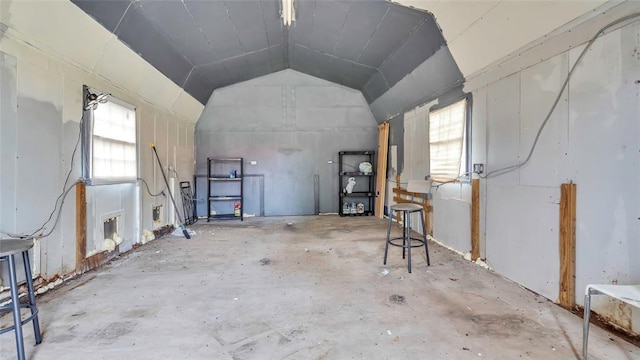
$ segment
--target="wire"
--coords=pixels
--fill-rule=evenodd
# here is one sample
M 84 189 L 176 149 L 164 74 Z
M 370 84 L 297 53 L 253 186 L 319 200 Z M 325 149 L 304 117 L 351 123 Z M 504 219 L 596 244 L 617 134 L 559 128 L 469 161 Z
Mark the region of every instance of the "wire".
M 67 187 L 72 171 L 73 172 L 75 156 L 81 140 L 84 120 L 84 111 L 80 120 L 78 135 L 70 161 L 70 168 L 66 176 L 62 189 L 62 191 L 55 201 L 54 207 L 47 219 L 41 226 L 28 235 L 24 234 L 14 234 L 0 229 L 0 233 L 15 238 L 27 238 L 32 237 L 39 232 L 43 231 L 53 218 L 54 214 L 58 211 L 54 224 L 50 231 L 44 235 L 38 237 L 45 237 L 50 235 L 56 227 L 60 217 L 60 215 L 67 193 L 79 183 L 77 182 L 68 188 Z
M 493 175 L 501 175 L 515 170 L 520 168 L 529 162 L 533 154 L 543 130 L 547 124 L 556 108 L 562 96 L 562 95 L 575 71 L 586 53 L 601 34 L 610 28 L 621 23 L 635 18 L 640 17 L 640 13 L 633 13 L 607 24 L 598 31 L 589 41 L 576 60 L 564 81 L 562 86 L 546 117 L 544 119 L 537 133 L 531 148 L 525 160 L 519 163 L 488 172 L 485 176 L 480 175 L 480 178 L 487 178 Z
M 144 178 L 137 178 L 137 180 L 139 180 L 143 182 L 146 187 L 147 192 L 150 196 L 155 197 L 162 196 L 166 196 L 164 190 L 166 190 L 166 187 L 157 194 L 155 194 L 151 193 L 150 188 L 147 182 Z

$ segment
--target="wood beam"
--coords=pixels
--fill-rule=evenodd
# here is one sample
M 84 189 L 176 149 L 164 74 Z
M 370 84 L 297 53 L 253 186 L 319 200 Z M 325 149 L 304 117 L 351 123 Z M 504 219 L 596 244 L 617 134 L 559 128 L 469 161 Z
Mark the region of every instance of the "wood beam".
M 388 153 L 389 131 L 389 123 L 386 122 L 378 125 L 379 134 L 379 138 L 377 155 L 376 186 L 374 212 L 375 216 L 382 219 L 384 215 L 384 208 L 386 196 L 386 183 L 387 163 Z
M 576 184 L 570 183 L 561 184 L 560 211 L 559 252 L 560 262 L 560 280 L 559 297 L 558 301 L 561 306 L 567 308 L 573 308 L 575 304 L 575 257 L 576 235 Z
M 480 179 L 472 179 L 471 216 L 471 260 L 476 261 L 480 256 Z
M 80 274 L 85 271 L 86 255 L 87 244 L 86 241 L 87 228 L 86 215 L 86 186 L 83 182 L 79 182 L 76 186 L 76 247 L 75 245 L 76 253 L 75 259 L 76 261 L 76 273 Z

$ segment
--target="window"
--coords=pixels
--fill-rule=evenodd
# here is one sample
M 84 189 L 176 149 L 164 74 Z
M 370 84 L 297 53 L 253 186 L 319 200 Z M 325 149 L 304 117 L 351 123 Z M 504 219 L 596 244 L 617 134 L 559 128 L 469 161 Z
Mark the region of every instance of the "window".
M 462 175 L 466 175 L 468 167 L 467 154 L 467 100 L 463 99 L 445 107 L 429 112 L 429 137 L 430 169 L 431 176 L 434 181 L 443 182 L 448 182 L 456 180 Z
M 107 95 L 99 95 L 97 102 L 94 94 L 101 94 L 93 89 L 85 89 L 86 96 L 84 120 L 85 142 L 83 147 L 84 167 L 83 171 L 86 178 L 92 182 L 99 181 L 111 182 L 136 180 L 137 176 L 136 112 L 133 106 Z

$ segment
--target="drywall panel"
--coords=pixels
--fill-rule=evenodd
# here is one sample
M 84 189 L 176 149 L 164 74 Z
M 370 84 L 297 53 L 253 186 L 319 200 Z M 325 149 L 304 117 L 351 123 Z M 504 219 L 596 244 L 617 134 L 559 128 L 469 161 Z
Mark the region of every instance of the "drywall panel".
M 382 122 L 400 113 L 411 109 L 425 102 L 438 97 L 462 85 L 463 81 L 463 77 L 447 47 L 442 47 L 432 56 L 417 67 L 410 73 L 392 87 L 391 89 L 377 97 L 371 103 L 371 108 L 378 122 Z
M 264 205 L 265 215 L 295 215 L 315 213 L 314 178 L 317 174 L 319 185 L 319 207 L 321 212 L 337 212 L 338 181 L 337 176 L 337 153 L 342 150 L 369 150 L 377 148 L 377 126 L 362 95 L 354 90 L 290 70 L 286 70 L 215 91 L 196 126 L 196 167 L 199 173 L 206 173 L 206 157 L 241 156 L 245 158 L 245 170 L 253 174 L 264 176 Z M 206 184 L 199 184 L 196 198 L 205 198 Z M 199 214 L 205 214 L 204 206 L 199 206 Z M 257 199 L 245 199 L 252 204 Z M 256 160 L 255 166 L 249 163 Z
M 516 164 L 521 160 L 519 155 L 520 147 L 520 74 L 516 74 L 490 85 L 487 91 L 487 165 L 484 170 L 489 172 Z M 519 173 L 518 170 L 492 177 L 493 185 L 503 185 L 514 186 L 519 184 Z
M 497 61 L 482 71 L 466 76 L 465 91 L 471 91 L 548 59 L 586 42 L 606 25 L 624 17 L 639 12 L 640 4 L 636 1 L 609 1 L 578 18 L 557 28 L 539 39 L 535 40 L 512 52 L 508 56 Z M 608 30 L 616 30 L 615 26 Z
M 91 70 L 98 61 L 108 40 L 114 36 L 75 5 L 69 1 L 9 1 L 8 9 L 4 9 L 3 23 L 16 30 L 35 47 L 63 58 L 72 63 Z
M 535 139 L 545 119 L 548 115 L 568 72 L 567 60 L 569 56 L 565 53 L 538 64 L 523 71 L 520 76 L 521 82 L 520 102 L 521 107 L 520 142 L 520 158 L 523 162 L 531 151 Z M 565 90 L 558 104 L 541 133 L 529 162 L 520 169 L 520 184 L 534 186 L 556 186 L 566 180 L 566 171 L 568 164 L 568 94 Z
M 558 293 L 559 266 L 558 243 L 559 234 L 558 223 L 560 189 L 556 187 L 495 186 L 490 182 L 487 191 L 487 231 L 486 258 L 491 267 L 497 272 L 535 292 L 553 300 L 557 299 Z
M 0 170 L 0 204 L 5 205 L 0 208 L 0 230 L 12 232 L 17 231 L 16 227 L 16 216 L 15 212 L 16 196 L 15 189 L 17 180 L 16 176 L 17 124 L 17 61 L 15 57 L 0 51 Z
M 522 1 L 507 1 L 474 3 L 470 2 L 464 2 L 452 6 L 447 2 L 402 0 L 401 3 L 416 6 L 433 12 L 439 24 L 457 62 L 465 76 L 469 76 L 493 63 L 514 51 L 565 24 L 591 11 L 607 1 L 602 0 L 571 2 L 562 1 L 554 2 Z M 508 38 L 503 35 L 509 33 Z
M 640 76 L 640 61 L 636 54 L 639 43 L 640 27 L 635 23 L 601 37 L 585 55 L 570 84 L 569 123 L 569 152 L 570 178 L 578 185 L 576 234 L 577 238 L 576 291 L 580 292 L 588 283 L 614 283 L 627 284 L 640 282 L 640 267 L 635 256 L 639 250 L 637 235 L 640 231 L 638 216 L 640 212 L 640 191 L 637 183 L 640 178 L 640 151 L 637 143 L 640 138 L 638 86 L 635 82 Z M 621 316 L 614 306 L 600 306 L 596 305 L 596 311 L 607 314 L 621 323 L 627 323 L 628 315 Z M 569 63 L 573 63 L 583 47 L 570 50 Z M 639 324 L 633 323 L 634 328 L 638 329 Z
M 437 189 L 432 191 L 432 225 L 433 237 L 437 240 L 450 247 L 464 253 L 469 252 L 471 248 L 471 208 L 470 183 L 444 184 Z

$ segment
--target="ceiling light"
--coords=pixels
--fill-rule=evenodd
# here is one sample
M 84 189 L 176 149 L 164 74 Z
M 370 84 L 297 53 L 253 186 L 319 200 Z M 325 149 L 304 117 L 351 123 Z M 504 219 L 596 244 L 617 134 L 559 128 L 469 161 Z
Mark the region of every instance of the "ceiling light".
M 281 16 L 283 21 L 283 24 L 287 27 L 289 27 L 295 19 L 295 15 L 294 0 L 281 0 L 282 4 Z

